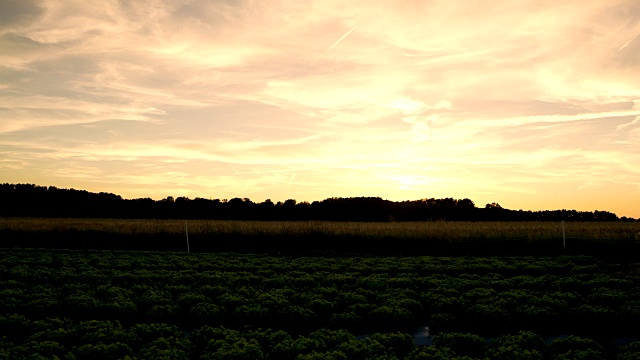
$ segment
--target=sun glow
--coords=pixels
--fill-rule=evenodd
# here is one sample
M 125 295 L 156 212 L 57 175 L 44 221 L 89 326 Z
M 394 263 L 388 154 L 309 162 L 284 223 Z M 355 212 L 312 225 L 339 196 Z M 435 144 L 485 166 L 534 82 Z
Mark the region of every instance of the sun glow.
M 131 197 L 191 196 L 311 201 L 337 196 L 377 196 L 394 200 L 453 197 L 525 209 L 575 208 L 579 210 L 605 210 L 640 218 L 637 200 L 640 196 L 640 127 L 638 107 L 640 103 L 640 9 L 634 0 L 540 3 L 533 1 L 464 5 L 444 0 L 378 4 L 358 0 L 353 2 L 261 1 L 227 3 L 196 1 L 81 4 L 55 0 L 37 0 L 37 6 L 21 6 L 21 1 L 4 4 L 0 31 L 0 98 L 0 174 L 4 182 L 41 184 L 112 192 Z

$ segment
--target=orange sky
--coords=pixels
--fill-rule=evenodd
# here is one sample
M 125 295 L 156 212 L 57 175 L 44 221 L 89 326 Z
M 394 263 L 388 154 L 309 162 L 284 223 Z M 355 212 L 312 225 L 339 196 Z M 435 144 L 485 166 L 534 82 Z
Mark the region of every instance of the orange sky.
M 494 201 L 509 209 L 539 210 L 548 209 L 605 210 L 640 219 L 640 3 L 636 0 L 499 1 L 459 2 L 446 0 L 400 1 L 263 1 L 143 0 L 127 1 L 23 0 L 2 2 L 0 18 L 0 181 L 112 192 L 127 198 L 176 196 L 226 198 L 321 200 L 328 197 L 377 196 L 392 200 L 451 197 L 473 199 L 478 207 Z

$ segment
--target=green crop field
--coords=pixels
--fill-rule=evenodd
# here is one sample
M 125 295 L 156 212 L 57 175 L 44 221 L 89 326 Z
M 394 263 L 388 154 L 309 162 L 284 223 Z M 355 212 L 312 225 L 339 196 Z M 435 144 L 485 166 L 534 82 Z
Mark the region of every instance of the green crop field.
M 379 222 L 302 222 L 3 218 L 0 227 L 0 358 L 127 359 L 496 359 L 524 358 L 529 359 L 632 359 L 640 356 L 640 288 L 638 223 L 614 222 Z
M 0 253 L 0 357 L 10 359 L 32 358 L 109 359 L 449 359 L 459 358 L 522 359 L 636 359 L 640 354 L 640 300 L 640 274 L 634 264 L 608 264 L 591 256 L 521 257 L 373 257 L 273 256 L 261 254 L 3 249 Z M 426 325 L 431 333 L 425 337 Z

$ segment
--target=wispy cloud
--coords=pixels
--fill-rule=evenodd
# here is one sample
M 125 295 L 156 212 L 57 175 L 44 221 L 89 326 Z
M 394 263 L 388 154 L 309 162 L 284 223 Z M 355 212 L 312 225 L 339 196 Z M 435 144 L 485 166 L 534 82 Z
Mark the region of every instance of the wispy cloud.
M 395 199 L 447 196 L 464 197 L 521 208 L 579 207 L 586 210 L 607 209 L 640 218 L 633 196 L 640 195 L 639 143 L 640 5 L 634 0 L 597 1 L 457 3 L 443 0 L 374 4 L 362 1 L 242 1 L 162 0 L 86 2 L 54 0 L 26 0 L 4 4 L 0 22 L 0 92 L 0 169 L 4 181 L 34 182 L 115 192 L 130 196 L 206 196 L 312 200 L 332 196 L 372 195 Z

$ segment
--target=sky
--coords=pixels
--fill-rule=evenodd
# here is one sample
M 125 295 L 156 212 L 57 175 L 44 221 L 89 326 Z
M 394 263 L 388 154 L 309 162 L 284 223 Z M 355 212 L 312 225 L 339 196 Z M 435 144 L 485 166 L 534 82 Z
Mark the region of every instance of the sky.
M 602 210 L 640 219 L 640 2 L 636 0 L 522 0 L 502 1 L 400 0 L 396 1 L 270 0 L 103 0 L 0 0 L 0 182 L 33 184 L 119 194 L 125 198 L 203 197 L 217 199 L 248 198 L 255 202 L 287 200 L 312 201 L 335 197 L 375 196 L 394 201 L 428 198 L 471 198 L 479 208 L 493 201 L 508 209 L 539 210 L 572 209 L 584 211 Z

